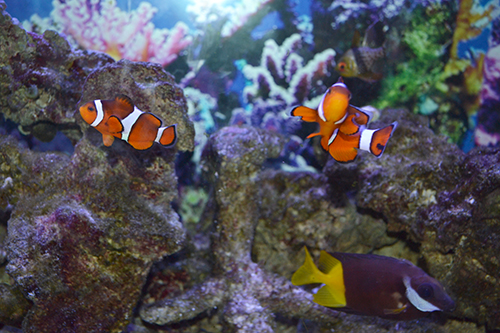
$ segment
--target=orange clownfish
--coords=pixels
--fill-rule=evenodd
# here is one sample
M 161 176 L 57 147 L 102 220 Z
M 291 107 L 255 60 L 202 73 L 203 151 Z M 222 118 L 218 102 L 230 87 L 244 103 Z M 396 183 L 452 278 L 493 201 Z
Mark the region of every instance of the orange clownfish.
M 397 125 L 397 121 L 384 128 L 374 130 L 365 128 L 372 116 L 369 112 L 356 107 L 349 104 L 351 94 L 341 77 L 338 82 L 331 86 L 326 92 L 321 100 L 317 110 L 312 109 L 304 106 L 297 106 L 292 109 L 291 116 L 299 116 L 303 120 L 307 122 L 318 122 L 320 128 L 319 132 L 310 134 L 307 138 L 317 136 L 321 136 L 321 144 L 324 149 L 328 151 L 335 160 L 341 162 L 351 162 L 357 157 L 357 149 L 365 150 L 380 158 L 387 143 Z
M 123 95 L 119 95 L 113 100 L 95 100 L 87 103 L 79 108 L 80 113 L 83 119 L 102 134 L 103 138 L 103 142 L 105 146 L 111 146 L 115 137 L 126 141 L 136 149 L 143 150 L 150 148 L 155 141 L 164 146 L 171 146 L 175 144 L 177 137 L 176 125 L 162 127 L 162 121 L 154 115 L 150 113 L 142 111 L 135 106 L 129 97 Z

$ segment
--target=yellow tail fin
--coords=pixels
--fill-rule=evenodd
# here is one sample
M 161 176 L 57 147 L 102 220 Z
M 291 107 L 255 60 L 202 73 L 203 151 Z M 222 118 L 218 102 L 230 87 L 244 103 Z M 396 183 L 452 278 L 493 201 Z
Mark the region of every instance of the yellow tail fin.
M 324 251 L 321 251 L 319 263 L 320 270 L 316 267 L 306 247 L 304 247 L 305 253 L 305 263 L 292 275 L 292 284 L 297 285 L 301 285 L 315 283 L 322 283 L 326 284 L 314 295 L 313 301 L 319 305 L 331 307 L 346 307 L 345 289 L 342 263 L 331 255 Z
M 313 301 L 318 304 L 323 306 L 332 307 L 345 307 L 346 305 L 345 293 L 341 293 L 337 290 L 328 285 L 324 285 L 313 297 Z
M 322 283 L 321 279 L 319 275 L 320 273 L 318 269 L 315 265 L 306 247 L 304 247 L 305 253 L 305 261 L 303 265 L 293 274 L 291 281 L 293 285 L 301 285 L 315 283 Z

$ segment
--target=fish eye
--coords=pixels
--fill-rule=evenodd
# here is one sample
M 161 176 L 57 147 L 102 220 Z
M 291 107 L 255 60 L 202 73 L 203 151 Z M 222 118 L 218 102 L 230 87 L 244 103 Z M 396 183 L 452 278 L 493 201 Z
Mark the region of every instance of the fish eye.
M 344 70 L 346 69 L 346 64 L 344 62 L 340 62 L 342 63 L 339 63 L 339 70 L 343 71 Z
M 428 299 L 434 296 L 434 292 L 433 287 L 429 284 L 425 283 L 419 286 L 417 291 L 418 295 L 424 299 Z
M 96 110 L 92 107 L 88 107 L 88 110 L 90 111 L 94 111 Z

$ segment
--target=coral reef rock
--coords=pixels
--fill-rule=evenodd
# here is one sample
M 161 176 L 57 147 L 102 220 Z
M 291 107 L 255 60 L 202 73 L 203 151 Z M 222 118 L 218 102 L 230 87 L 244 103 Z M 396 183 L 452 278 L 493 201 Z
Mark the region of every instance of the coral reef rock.
M 323 169 L 333 187 L 354 188 L 356 201 L 360 209 L 386 220 L 387 230 L 418 246 L 422 264 L 426 266 L 429 273 L 443 283 L 458 306 L 452 315 L 463 319 L 472 320 L 491 329 L 500 329 L 500 305 L 498 275 L 500 268 L 500 225 L 499 221 L 500 183 L 500 153 L 498 149 L 486 148 L 476 149 L 465 155 L 456 145 L 448 143 L 445 137 L 434 135 L 427 125 L 425 118 L 413 115 L 403 110 L 386 110 L 380 119 L 381 123 L 396 119 L 400 123 L 383 157 L 378 160 L 362 154 L 356 164 L 344 165 L 330 161 Z
M 202 313 L 218 309 L 224 332 L 273 332 L 276 325 L 273 314 L 278 312 L 291 316 L 308 316 L 321 321 L 336 321 L 336 315 L 334 311 L 311 302 L 307 292 L 293 286 L 287 279 L 265 271 L 251 260 L 252 239 L 259 214 L 259 202 L 258 197 L 260 185 L 259 176 L 262 165 L 267 158 L 277 157 L 283 147 L 283 139 L 273 133 L 249 127 L 227 127 L 212 135 L 204 152 L 204 169 L 214 186 L 213 190 L 217 208 L 214 224 L 215 230 L 212 243 L 214 266 L 213 275 L 176 298 L 165 299 L 152 304 L 144 304 L 140 312 L 141 317 L 144 321 L 160 325 L 164 325 L 194 318 Z
M 4 183 L 0 191 L 0 209 L 11 216 L 8 221 L 7 271 L 27 299 L 33 303 L 22 323 L 23 332 L 120 332 L 129 322 L 153 261 L 179 250 L 184 239 L 184 230 L 170 204 L 177 194 L 177 181 L 174 170 L 175 149 L 162 149 L 140 152 L 115 149 L 99 150 L 85 138 L 78 143 L 72 157 L 57 153 L 35 153 L 23 148 L 10 137 L 0 137 L 0 178 Z
M 144 62 L 132 62 L 128 60 L 119 60 L 121 61 L 98 68 L 88 76 L 84 86 L 82 96 L 78 106 L 96 99 L 106 100 L 113 99 L 120 94 L 124 94 L 131 98 L 135 105 L 144 112 L 150 112 L 158 116 L 167 125 L 177 124 L 178 139 L 176 146 L 181 150 L 194 150 L 194 127 L 187 114 L 187 103 L 182 90 L 176 83 L 172 75 L 164 71 L 161 65 Z M 83 129 L 88 128 L 88 124 L 82 120 L 80 123 Z
M 283 140 L 271 131 L 246 127 L 226 127 L 211 136 L 203 154 L 203 169 L 211 185 L 216 207 L 207 206 L 212 215 L 213 225 L 211 251 L 212 274 L 202 282 L 189 287 L 186 291 L 158 300 L 149 300 L 141 307 L 140 316 L 145 322 L 161 325 L 162 329 L 182 327 L 191 332 L 206 330 L 213 332 L 293 332 L 297 331 L 320 332 L 327 330 L 346 332 L 394 332 L 403 330 L 407 332 L 454 332 L 456 327 L 467 329 L 473 326 L 452 320 L 440 321 L 433 317 L 411 322 L 396 322 L 376 318 L 345 314 L 313 303 L 309 289 L 291 285 L 290 276 L 303 262 L 301 248 L 305 244 L 316 253 L 323 249 L 362 252 L 368 252 L 402 243 L 398 238 L 387 234 L 387 226 L 381 215 L 376 217 L 357 210 L 353 202 L 346 197 L 346 190 L 357 187 L 337 187 L 325 175 L 308 172 L 287 172 L 269 169 L 261 171 L 266 158 L 276 158 L 283 147 Z M 175 271 L 182 265 L 185 272 L 196 271 L 188 266 L 199 262 L 180 261 L 169 263 Z M 349 175 L 342 175 L 345 183 L 356 175 L 356 164 L 348 164 Z M 197 256 L 196 250 L 192 250 L 191 256 Z M 177 282 L 183 284 L 184 277 Z
M 27 32 L 10 17 L 5 10 L 6 6 L 4 2 L 0 0 L 0 111 L 5 117 L 20 125 L 23 132 L 32 133 L 43 141 L 51 141 L 57 130 L 61 130 L 75 143 L 81 136 L 75 123 L 75 106 L 79 99 L 84 81 L 87 76 L 94 68 L 113 62 L 112 58 L 103 53 L 89 51 L 73 50 L 65 39 L 56 32 L 49 30 L 45 31 L 43 35 Z

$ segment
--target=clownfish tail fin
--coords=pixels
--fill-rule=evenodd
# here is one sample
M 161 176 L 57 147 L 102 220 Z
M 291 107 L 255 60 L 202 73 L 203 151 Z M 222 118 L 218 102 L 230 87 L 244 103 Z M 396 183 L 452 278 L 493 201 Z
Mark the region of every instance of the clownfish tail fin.
M 155 140 L 155 142 L 159 143 L 163 146 L 168 147 L 172 146 L 176 143 L 177 139 L 177 124 L 175 124 L 170 126 L 164 127 L 159 127 L 158 130 L 157 136 Z
M 398 123 L 396 121 L 390 125 L 380 129 L 374 130 L 364 130 L 361 134 L 360 145 L 360 149 L 368 151 L 377 157 L 381 157 L 385 149 L 388 141 L 392 135 Z
M 320 272 L 314 263 L 311 256 L 308 251 L 304 245 L 305 255 L 305 261 L 303 265 L 294 273 L 291 280 L 292 284 L 297 286 L 300 285 L 315 283 L 321 283 Z

